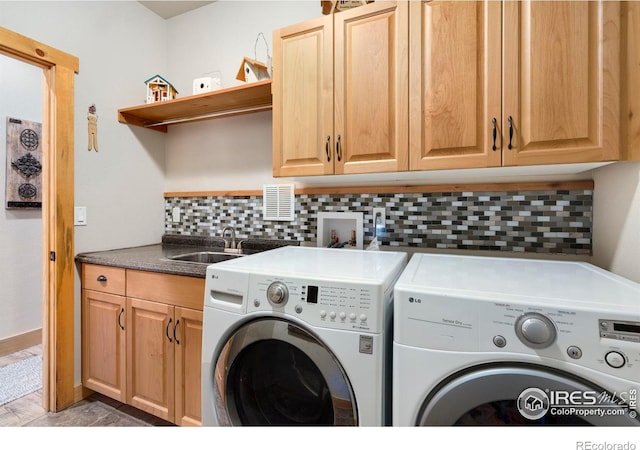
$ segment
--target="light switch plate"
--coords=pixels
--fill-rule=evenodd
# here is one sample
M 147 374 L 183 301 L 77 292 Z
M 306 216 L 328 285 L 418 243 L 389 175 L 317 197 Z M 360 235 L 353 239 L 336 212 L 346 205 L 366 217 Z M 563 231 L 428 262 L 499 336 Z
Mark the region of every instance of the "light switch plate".
M 74 207 L 74 225 L 79 226 L 86 226 L 87 224 L 87 212 L 86 207 Z

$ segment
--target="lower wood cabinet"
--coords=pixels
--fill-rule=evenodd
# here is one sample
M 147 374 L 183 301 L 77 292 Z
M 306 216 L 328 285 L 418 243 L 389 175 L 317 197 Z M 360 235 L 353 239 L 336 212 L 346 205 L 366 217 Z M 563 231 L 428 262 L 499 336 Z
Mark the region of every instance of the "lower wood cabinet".
M 101 283 L 96 284 L 92 278 L 110 279 L 110 275 L 104 275 L 98 266 L 83 267 L 82 312 L 82 378 L 84 386 L 161 418 L 182 426 L 199 426 L 201 422 L 201 357 L 204 279 L 139 271 L 126 270 L 126 287 L 116 293 L 101 292 Z
M 87 289 L 82 289 L 82 381 L 84 386 L 121 402 L 126 402 L 126 337 L 124 321 L 124 315 L 126 307 L 126 297 Z
M 201 375 L 202 312 L 151 301 L 127 298 L 127 309 L 127 403 L 139 409 L 180 425 L 200 425 L 201 415 L 200 383 Z

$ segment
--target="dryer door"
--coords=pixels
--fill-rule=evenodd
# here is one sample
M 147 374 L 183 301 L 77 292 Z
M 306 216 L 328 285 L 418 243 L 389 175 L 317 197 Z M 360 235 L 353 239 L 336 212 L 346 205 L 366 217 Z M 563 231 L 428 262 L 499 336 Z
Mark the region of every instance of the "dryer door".
M 436 387 L 423 404 L 418 416 L 416 425 L 430 426 L 465 425 L 565 425 L 640 426 L 635 412 L 620 404 L 623 400 L 602 389 L 564 373 L 558 372 L 539 366 L 527 365 L 517 365 L 479 367 L 451 377 Z
M 315 337 L 301 327 L 286 320 L 266 318 L 247 323 L 239 328 L 227 341 L 217 358 L 214 374 L 214 401 L 219 423 L 223 425 L 299 425 L 303 426 L 320 425 L 357 425 L 357 410 L 352 388 L 342 367 L 330 350 Z

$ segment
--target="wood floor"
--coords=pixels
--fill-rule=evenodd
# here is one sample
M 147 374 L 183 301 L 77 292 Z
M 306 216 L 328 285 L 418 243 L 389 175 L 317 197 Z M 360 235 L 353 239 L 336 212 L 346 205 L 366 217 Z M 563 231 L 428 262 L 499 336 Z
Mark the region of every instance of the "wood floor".
M 39 390 L 0 407 L 0 427 L 103 427 L 107 426 L 120 427 L 175 426 L 170 423 L 132 407 L 116 401 L 97 393 L 66 409 L 57 413 L 45 412 L 42 406 L 42 391 Z M 11 354 L 0 357 L 0 367 L 37 355 L 42 355 L 42 349 L 40 345 Z

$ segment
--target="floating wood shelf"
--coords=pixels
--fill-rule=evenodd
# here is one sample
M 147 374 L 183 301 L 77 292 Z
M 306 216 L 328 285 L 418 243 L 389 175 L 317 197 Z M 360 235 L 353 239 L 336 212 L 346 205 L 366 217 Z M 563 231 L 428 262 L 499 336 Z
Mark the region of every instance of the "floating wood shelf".
M 272 106 L 271 79 L 257 82 L 167 101 L 120 109 L 118 111 L 118 121 L 122 123 L 149 128 L 167 133 L 168 125 L 180 123 L 213 119 L 270 110 Z

